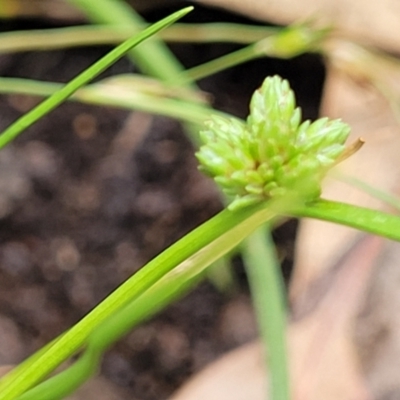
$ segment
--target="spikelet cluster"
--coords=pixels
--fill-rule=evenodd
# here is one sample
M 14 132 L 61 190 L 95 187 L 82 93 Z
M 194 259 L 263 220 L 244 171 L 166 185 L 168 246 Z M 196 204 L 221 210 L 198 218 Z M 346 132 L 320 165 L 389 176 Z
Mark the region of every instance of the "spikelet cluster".
M 314 122 L 306 121 L 301 123 L 301 111 L 296 106 L 295 97 L 287 81 L 276 76 L 266 78 L 260 89 L 255 92 L 250 102 L 250 114 L 245 122 L 233 118 L 213 117 L 200 134 L 204 144 L 196 154 L 200 164 L 199 168 L 214 179 L 231 201 L 228 207 L 232 210 L 251 204 L 284 195 L 289 191 L 300 191 L 303 199 L 312 200 L 320 196 L 320 182 L 326 172 L 335 162 L 345 149 L 345 142 L 350 132 L 349 126 L 339 120 L 319 119 Z

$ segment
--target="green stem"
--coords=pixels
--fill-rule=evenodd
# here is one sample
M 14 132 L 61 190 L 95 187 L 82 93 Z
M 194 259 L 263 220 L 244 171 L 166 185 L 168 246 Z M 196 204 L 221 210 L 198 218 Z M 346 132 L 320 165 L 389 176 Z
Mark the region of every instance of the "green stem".
M 83 87 L 66 100 L 71 101 L 78 101 L 83 103 L 104 106 L 111 106 L 133 110 L 137 110 L 177 119 L 181 121 L 201 125 L 213 115 L 218 115 L 225 116 L 227 115 L 217 111 L 208 106 L 182 100 L 152 95 L 131 90 L 127 86 L 119 88 L 116 81 L 114 87 L 110 79 L 108 82 L 105 81 Z M 58 83 L 37 81 L 25 79 L 13 78 L 0 78 L 0 93 L 15 94 L 21 94 L 45 97 L 53 94 L 61 89 L 63 85 Z M 115 90 L 109 90 L 111 86 Z
M 251 60 L 261 56 L 261 54 L 258 50 L 258 47 L 254 45 L 251 45 L 208 62 L 192 68 L 184 72 L 179 82 L 181 84 L 185 84 L 186 82 L 197 81 L 205 77 L 212 75 L 216 73 Z
M 280 267 L 275 255 L 273 242 L 271 238 L 269 226 L 265 226 L 252 233 L 246 242 L 243 253 L 248 278 L 260 332 L 261 337 L 265 347 L 266 355 L 265 367 L 268 373 L 270 400 L 290 400 L 290 391 L 286 337 L 286 319 L 285 290 L 280 271 Z
M 72 355 L 85 344 L 90 334 L 102 323 L 108 318 L 122 309 L 149 289 L 168 273 L 175 268 L 179 271 L 189 268 L 191 273 L 195 273 L 216 260 L 237 245 L 261 223 L 269 220 L 275 215 L 268 203 L 246 208 L 237 212 L 223 211 L 184 237 L 151 261 L 123 284 L 77 324 L 57 339 L 47 352 L 41 354 L 41 356 L 33 355 L 33 363 L 28 359 L 0 380 L 0 400 L 11 400 L 21 394 L 41 380 L 62 362 Z
M 37 30 L 4 32 L 0 34 L 0 53 L 9 53 L 25 51 L 41 51 L 93 45 L 116 45 L 142 30 L 124 26 L 117 29 L 114 25 L 90 25 Z M 167 30 L 160 32 L 160 37 L 164 40 L 170 42 L 198 43 L 217 42 L 227 42 L 249 44 L 262 39 L 277 32 L 279 28 L 262 27 L 230 23 L 184 24 L 180 23 L 172 26 Z
M 188 70 L 183 73 L 178 83 L 183 84 L 187 82 L 198 80 L 226 69 L 249 61 L 264 56 L 280 58 L 291 58 L 310 51 L 319 51 L 319 44 L 327 35 L 329 31 L 325 29 L 315 30 L 305 24 L 303 25 L 293 25 L 279 30 L 274 34 L 268 36 L 246 47 Z
M 400 241 L 400 217 L 379 211 L 349 204 L 326 200 L 321 200 L 305 206 L 297 208 L 293 208 L 290 215 L 296 217 L 301 217 L 313 218 L 327 221 L 349 226 L 356 229 L 395 240 Z
M 166 306 L 189 291 L 202 277 L 202 271 L 193 275 L 192 271 L 172 271 L 142 295 L 120 311 L 116 313 L 95 329 L 88 339 L 88 344 L 87 348 L 77 361 L 65 370 L 41 383 L 17 398 L 20 400 L 54 400 L 54 398 L 62 398 L 72 393 L 88 379 L 97 372 L 99 362 L 103 353 L 115 342 L 145 320 L 151 317 Z M 172 277 L 168 278 L 171 273 Z
M 194 276 L 210 264 L 239 244 L 247 236 L 263 223 L 268 222 L 277 215 L 289 215 L 303 217 L 313 217 L 343 224 L 400 241 L 400 218 L 386 213 L 345 204 L 326 201 L 322 200 L 306 206 L 300 206 L 296 200 L 282 198 L 271 202 L 254 205 L 232 212 L 228 210 L 223 211 L 181 239 L 150 262 L 122 285 L 76 325 L 58 338 L 49 346 L 21 364 L 0 380 L 0 400 L 11 400 L 24 392 L 46 376 L 63 361 L 72 355 L 87 342 L 88 338 L 100 324 L 123 309 L 130 303 L 144 294 L 172 270 L 184 272 Z M 173 271 L 171 274 L 169 280 L 174 278 Z
M 179 85 L 178 79 L 185 69 L 161 40 L 152 37 L 152 40 L 137 48 L 132 49 L 131 53 L 128 54 L 141 71 L 173 85 Z M 147 23 L 123 0 L 67 0 L 71 3 L 83 10 L 88 17 L 96 23 L 113 25 L 116 30 L 129 28 L 134 29 L 142 29 Z M 198 143 L 198 133 L 196 128 L 189 124 L 184 127 L 190 138 L 196 146 Z M 197 88 L 190 81 L 180 84 L 189 88 Z
M 84 11 L 87 16 L 94 22 L 102 24 L 112 24 L 115 30 L 130 28 L 140 30 L 147 24 L 124 0 L 67 0 L 72 4 Z M 145 73 L 163 80 L 174 81 L 179 74 L 183 71 L 183 67 L 162 41 L 158 39 L 154 38 L 142 46 L 131 50 L 131 54 L 136 65 Z
M 63 102 L 79 89 L 114 63 L 133 47 L 137 45 L 160 30 L 171 24 L 185 15 L 194 8 L 189 7 L 177 12 L 146 29 L 141 33 L 126 41 L 107 54 L 63 87 L 63 88 L 52 95 L 26 114 L 21 117 L 3 132 L 0 136 L 0 149 L 18 136 L 23 131 L 59 105 Z

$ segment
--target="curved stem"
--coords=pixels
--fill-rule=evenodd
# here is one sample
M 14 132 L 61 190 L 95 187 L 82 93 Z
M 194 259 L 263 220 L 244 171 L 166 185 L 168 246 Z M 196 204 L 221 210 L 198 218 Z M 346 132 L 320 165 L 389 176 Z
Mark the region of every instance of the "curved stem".
M 252 206 L 235 212 L 224 210 L 174 244 L 146 265 L 117 289 L 77 324 L 58 338 L 46 352 L 41 352 L 40 356 L 33 356 L 33 360 L 28 359 L 0 380 L 0 400 L 10 400 L 21 394 L 41 380 L 62 362 L 72 355 L 85 344 L 90 334 L 108 318 L 124 308 L 131 302 L 147 291 L 169 272 L 174 269 L 178 271 L 189 271 L 192 275 L 203 269 L 237 245 L 247 236 L 262 223 L 272 218 L 275 214 L 269 203 Z

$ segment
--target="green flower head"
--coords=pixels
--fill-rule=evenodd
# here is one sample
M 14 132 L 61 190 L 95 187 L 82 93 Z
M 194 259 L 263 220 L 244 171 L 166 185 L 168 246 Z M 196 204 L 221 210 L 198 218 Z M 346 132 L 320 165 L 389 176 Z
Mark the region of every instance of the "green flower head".
M 309 120 L 301 123 L 301 111 L 296 106 L 295 97 L 286 80 L 276 76 L 266 78 L 261 88 L 254 93 L 250 105 L 250 114 L 245 122 L 232 118 L 214 117 L 206 124 L 206 128 L 199 133 L 204 144 L 196 154 L 202 171 L 214 178 L 225 194 L 232 200 L 228 207 L 232 210 L 251 204 L 284 195 L 290 191 L 298 192 L 304 200 L 312 200 L 319 197 L 321 180 L 328 169 L 333 166 L 345 149 L 345 142 L 350 132 L 349 126 L 339 120 L 319 119 L 311 124 Z

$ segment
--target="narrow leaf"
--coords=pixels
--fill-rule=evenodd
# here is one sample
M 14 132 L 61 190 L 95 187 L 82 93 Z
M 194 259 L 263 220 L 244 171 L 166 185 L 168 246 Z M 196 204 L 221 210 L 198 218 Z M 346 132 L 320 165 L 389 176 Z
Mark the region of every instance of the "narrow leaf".
M 55 93 L 41 103 L 16 121 L 0 135 L 0 149 L 18 136 L 23 131 L 66 100 L 81 87 L 85 85 L 118 60 L 132 48 L 142 42 L 162 29 L 170 25 L 191 11 L 194 7 L 188 7 L 171 15 L 149 27 L 139 34 L 127 40 L 106 55 L 67 84 L 60 90 Z
M 380 211 L 343 203 L 325 200 L 320 200 L 309 205 L 294 209 L 290 214 L 297 217 L 306 217 L 319 219 L 344 225 L 367 232 L 395 240 L 400 241 L 400 217 Z

